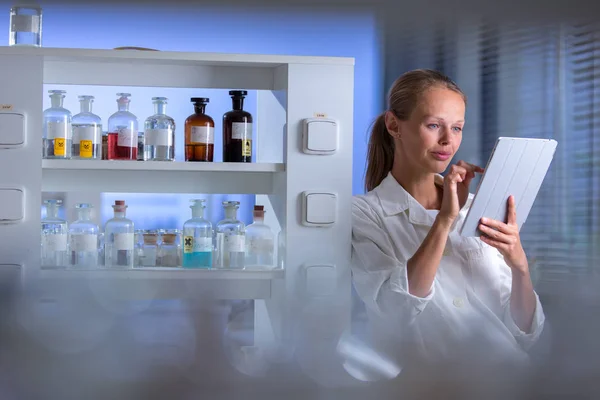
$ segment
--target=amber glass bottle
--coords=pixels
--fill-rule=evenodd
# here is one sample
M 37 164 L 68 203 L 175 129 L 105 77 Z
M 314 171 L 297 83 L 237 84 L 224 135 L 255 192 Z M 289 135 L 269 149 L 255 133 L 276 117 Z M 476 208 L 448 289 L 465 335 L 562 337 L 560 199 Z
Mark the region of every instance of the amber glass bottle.
M 190 115 L 185 121 L 185 161 L 213 162 L 214 146 L 214 120 L 209 116 L 205 114 L 206 105 L 210 102 L 208 98 L 191 98 L 191 101 L 194 105 L 194 114 Z
M 237 90 L 228 92 L 232 98 L 233 110 L 224 114 L 223 119 L 223 162 L 252 162 L 252 124 L 253 120 L 251 114 L 243 110 L 243 103 L 244 99 L 247 95 L 247 91 L 242 91 Z

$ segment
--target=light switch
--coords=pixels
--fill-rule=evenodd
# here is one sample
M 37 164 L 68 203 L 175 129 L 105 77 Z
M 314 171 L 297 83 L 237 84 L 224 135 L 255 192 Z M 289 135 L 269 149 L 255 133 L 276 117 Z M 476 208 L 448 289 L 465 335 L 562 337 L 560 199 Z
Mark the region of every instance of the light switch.
M 322 155 L 328 155 L 333 154 L 336 152 L 338 144 L 338 124 L 335 119 L 325 118 L 311 118 L 305 120 L 303 138 L 303 152 L 307 154 Z
M 6 189 L 0 188 L 0 223 L 13 223 L 21 221 L 24 216 L 24 195 L 22 190 L 18 189 Z
M 25 115 L 21 113 L 13 111 L 4 111 L 0 113 L 0 148 L 13 148 L 22 146 L 25 141 Z
M 305 293 L 311 297 L 326 296 L 334 294 L 337 288 L 337 274 L 335 265 L 329 264 L 321 264 L 317 265 L 303 265 L 305 285 Z
M 303 192 L 303 218 L 302 222 L 304 226 L 319 227 L 324 227 L 333 225 L 335 223 L 337 206 L 337 196 L 333 193 L 310 191 Z

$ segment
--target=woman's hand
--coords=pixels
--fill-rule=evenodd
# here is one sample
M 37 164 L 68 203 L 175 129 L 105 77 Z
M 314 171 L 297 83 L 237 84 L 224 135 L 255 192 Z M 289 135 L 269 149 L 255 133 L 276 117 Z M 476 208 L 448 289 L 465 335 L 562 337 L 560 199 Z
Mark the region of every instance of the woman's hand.
M 499 221 L 486 218 L 482 218 L 478 229 L 483 233 L 481 240 L 491 246 L 499 250 L 510 268 L 514 271 L 524 274 L 528 273 L 528 263 L 527 258 L 521 243 L 517 221 L 515 201 L 514 196 L 510 196 L 508 202 L 507 223 L 503 223 Z
M 444 179 L 444 186 L 442 203 L 439 216 L 451 224 L 453 223 L 462 208 L 467 202 L 469 194 L 469 185 L 477 172 L 482 173 L 485 171 L 480 167 L 460 160 L 457 164 L 452 166 L 449 172 Z

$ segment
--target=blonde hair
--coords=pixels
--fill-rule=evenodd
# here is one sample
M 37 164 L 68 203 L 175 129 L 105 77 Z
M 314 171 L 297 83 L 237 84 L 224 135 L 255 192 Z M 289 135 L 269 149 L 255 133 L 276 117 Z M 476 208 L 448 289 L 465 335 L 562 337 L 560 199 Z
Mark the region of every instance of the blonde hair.
M 436 86 L 446 88 L 460 94 L 466 103 L 466 96 L 458 86 L 448 77 L 437 71 L 425 69 L 418 69 L 403 74 L 393 84 L 389 92 L 387 110 L 393 112 L 397 118 L 404 121 L 408 120 L 416 106 L 420 95 L 427 90 Z M 393 140 L 387 129 L 385 122 L 385 112 L 377 117 L 372 128 L 368 145 L 367 164 L 365 179 L 365 188 L 367 192 L 372 190 L 380 184 L 392 168 L 395 148 Z

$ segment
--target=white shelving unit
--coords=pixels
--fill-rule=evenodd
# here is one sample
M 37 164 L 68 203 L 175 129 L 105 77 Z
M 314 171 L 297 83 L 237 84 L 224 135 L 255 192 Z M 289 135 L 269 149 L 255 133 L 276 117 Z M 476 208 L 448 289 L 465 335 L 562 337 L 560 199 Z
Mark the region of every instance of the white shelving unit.
M 150 292 L 151 297 L 197 299 L 255 299 L 255 346 L 268 346 L 290 342 L 298 328 L 296 321 L 316 301 L 337 306 L 328 313 L 327 307 L 320 307 L 320 314 L 305 322 L 307 329 L 313 324 L 320 326 L 319 334 L 327 338 L 335 337 L 350 325 L 350 269 L 354 59 L 344 58 L 135 51 L 0 47 L 0 147 L 0 189 L 17 190 L 23 193 L 22 208 L 0 192 L 0 217 L 22 213 L 22 220 L 0 225 L 0 265 L 20 266 L 22 285 L 36 284 L 59 291 L 71 287 L 118 287 L 125 300 L 142 298 Z M 283 270 L 263 271 L 200 271 L 153 269 L 138 269 L 127 271 L 99 270 L 45 270 L 39 264 L 41 192 L 63 192 L 185 193 L 255 194 L 257 202 L 266 206 L 268 223 L 275 231 L 283 231 Z M 247 164 L 175 162 L 171 163 L 59 160 L 41 160 L 43 84 L 223 89 L 223 96 L 231 89 L 257 90 L 257 112 L 254 117 L 257 136 L 255 162 Z M 302 150 L 304 119 L 324 116 L 338 121 L 339 133 L 335 153 L 326 156 L 307 154 Z M 335 222 L 326 227 L 313 227 L 302 224 L 304 192 L 335 193 Z M 23 144 L 10 147 L 15 135 L 2 127 L 9 113 L 24 114 Z

